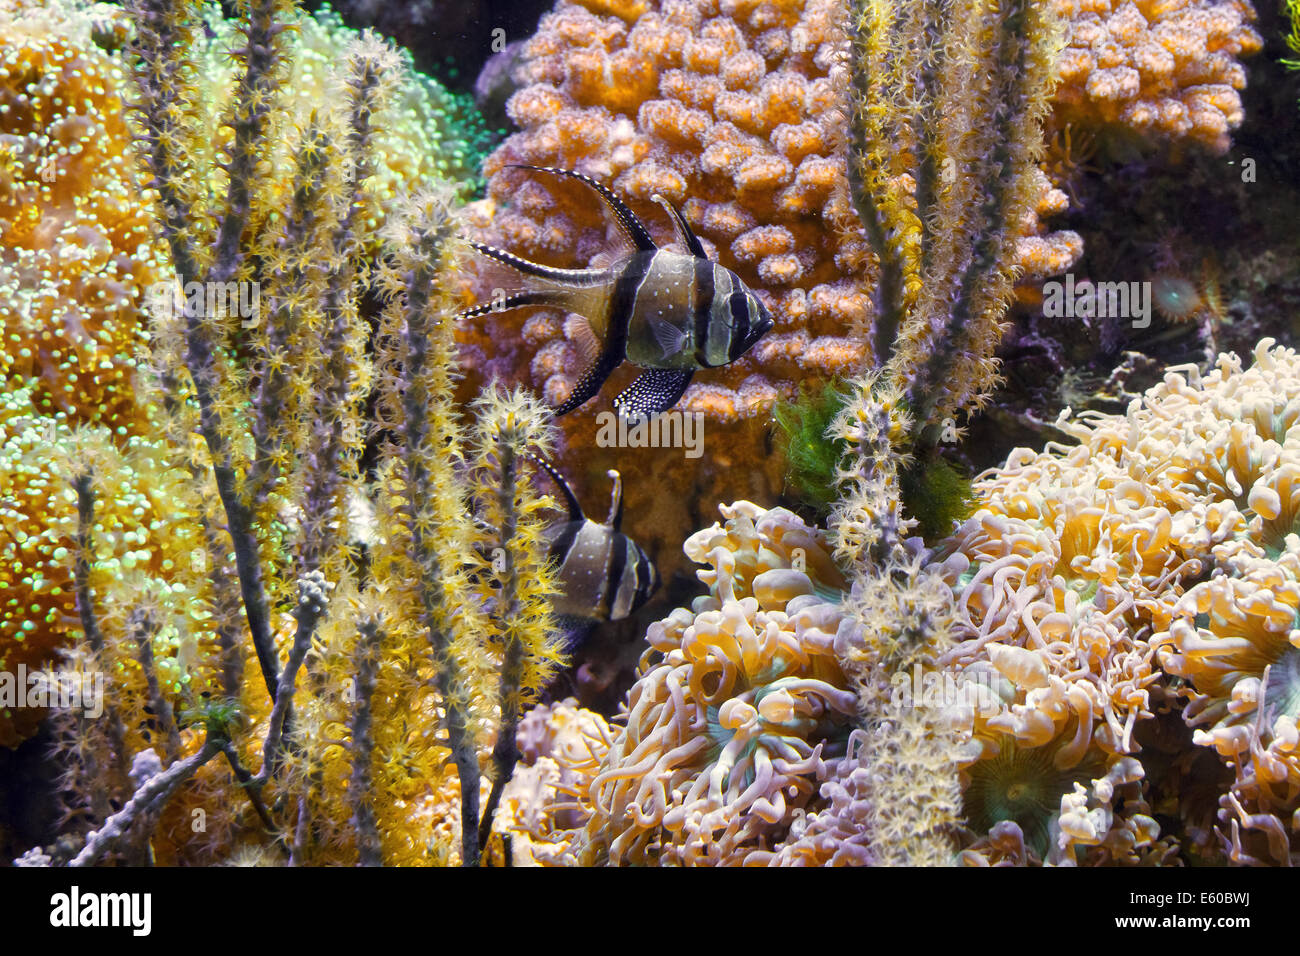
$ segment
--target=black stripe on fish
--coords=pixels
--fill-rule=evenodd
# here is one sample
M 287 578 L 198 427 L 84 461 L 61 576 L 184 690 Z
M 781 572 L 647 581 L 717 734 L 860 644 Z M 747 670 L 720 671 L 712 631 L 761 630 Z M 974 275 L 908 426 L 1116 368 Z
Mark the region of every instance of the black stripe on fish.
M 715 293 L 714 264 L 705 259 L 696 263 L 694 274 L 693 320 L 694 324 L 694 351 L 696 364 L 705 368 L 710 367 L 706 352 L 707 340 Z
M 729 358 L 733 361 L 739 358 L 744 352 L 750 328 L 750 316 L 747 296 L 742 293 L 733 293 L 730 298 L 729 303 L 732 319 L 731 338 L 728 351 Z
M 602 597 L 605 614 L 610 619 L 614 619 L 615 602 L 626 568 L 629 548 L 633 546 L 627 537 L 621 533 L 615 532 L 612 536 L 607 556 L 607 566 L 605 570 L 605 586 L 603 590 Z M 627 616 L 624 611 L 621 616 Z
M 619 197 L 601 183 L 576 171 L 554 167 L 545 167 L 522 164 L 507 164 L 511 168 L 528 169 L 576 179 L 584 183 L 597 192 L 605 201 L 614 214 L 617 221 L 623 232 L 639 251 L 647 252 L 659 249 L 641 222 Z
M 613 404 L 618 414 L 625 418 L 634 418 L 638 416 L 652 417 L 673 407 L 682 396 L 694 373 L 695 369 L 665 369 L 651 368 L 644 371 L 614 399 Z
M 572 549 L 578 535 L 585 523 L 585 519 L 565 522 L 559 533 L 552 542 L 547 555 L 556 561 L 557 566 L 562 569 L 569 559 L 569 554 Z
M 638 607 L 645 603 L 656 588 L 657 583 L 655 570 L 647 555 L 638 548 L 638 555 L 635 569 L 637 586 L 633 606 Z
M 598 393 L 605 382 L 625 359 L 629 320 L 639 291 L 650 269 L 655 255 L 637 255 L 630 260 L 615 284 L 610 303 L 610 315 L 608 332 L 602 353 L 594 365 L 587 369 L 575 384 L 569 397 L 554 410 L 555 417 L 559 417 L 576 409 Z

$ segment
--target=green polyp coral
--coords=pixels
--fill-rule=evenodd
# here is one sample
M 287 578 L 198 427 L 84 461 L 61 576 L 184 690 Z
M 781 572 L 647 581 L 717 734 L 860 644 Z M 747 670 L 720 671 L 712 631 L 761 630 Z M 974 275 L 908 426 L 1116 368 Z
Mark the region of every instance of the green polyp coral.
M 1026 845 L 1044 860 L 1052 851 L 1053 827 L 1061 808 L 1061 798 L 1072 791 L 1076 783 L 1084 783 L 1103 772 L 1098 762 L 1061 769 L 1054 764 L 1055 749 L 1048 747 L 1029 748 L 1018 744 L 1013 739 L 1004 738 L 996 755 L 977 762 L 968 772 L 970 778 L 964 789 L 964 812 L 969 826 L 978 833 L 990 832 L 1000 823 L 1009 822 L 1019 827 Z
M 480 164 L 493 145 L 492 137 L 469 96 L 449 90 L 430 77 L 415 71 L 408 52 L 394 49 L 388 81 L 393 86 L 390 95 L 372 120 L 378 147 L 375 153 L 376 170 L 367 187 L 382 207 L 406 193 L 417 183 L 444 181 L 453 184 L 462 200 L 481 190 Z M 286 94 L 274 120 L 288 129 L 306 125 L 313 110 L 341 94 L 332 68 L 362 34 L 345 26 L 340 16 L 326 6 L 311 14 L 287 9 L 284 22 L 288 30 L 287 71 L 283 87 Z M 203 6 L 203 22 L 209 34 L 197 53 L 207 111 L 213 119 L 226 106 L 236 66 L 226 52 L 238 45 L 239 20 L 225 18 L 216 3 Z M 289 163 L 288 139 L 272 147 L 278 167 Z
M 928 544 L 934 544 L 951 533 L 956 525 L 969 514 L 972 498 L 971 481 L 952 464 L 936 454 L 929 454 L 901 472 L 899 479 L 899 492 L 907 513 L 917 521 L 917 531 Z
M 824 514 L 836 498 L 835 468 L 844 451 L 841 444 L 827 437 L 827 429 L 842 407 L 847 396 L 837 378 L 823 384 L 801 383 L 798 394 L 792 399 L 779 401 L 774 408 L 773 415 L 780 429 L 780 443 L 786 457 L 787 485 L 806 503 Z

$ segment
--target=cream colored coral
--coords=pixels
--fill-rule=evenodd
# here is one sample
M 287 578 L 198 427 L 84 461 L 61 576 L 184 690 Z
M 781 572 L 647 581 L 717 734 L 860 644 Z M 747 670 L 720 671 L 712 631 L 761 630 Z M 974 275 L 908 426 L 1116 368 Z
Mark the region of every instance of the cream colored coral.
M 977 484 L 979 506 L 953 539 L 955 551 L 970 562 L 958 591 L 970 635 L 949 661 L 955 667 L 988 660 L 1011 685 L 998 716 L 971 723 L 988 759 L 1008 740 L 1023 748 L 1052 747 L 1055 768 L 1084 767 L 1090 760 L 1111 771 L 1123 760 L 1143 758 L 1135 744 L 1135 727 L 1152 716 L 1151 687 L 1180 677 L 1194 743 L 1213 748 L 1237 775 L 1221 802 L 1221 833 L 1227 853 L 1240 860 L 1278 858 L 1277 828 L 1269 820 L 1288 820 L 1300 804 L 1300 763 L 1296 758 L 1300 645 L 1300 543 L 1294 487 L 1300 458 L 1300 356 L 1266 338 L 1256 347 L 1251 368 L 1235 355 L 1223 355 L 1205 376 L 1192 366 L 1173 369 L 1124 415 L 1063 415 L 1057 424 L 1080 442 L 1079 446 L 1014 451 L 1003 468 L 985 473 Z M 1075 793 L 1057 824 L 1071 847 L 1118 845 L 1111 836 L 1088 842 L 1104 817 L 1102 801 Z M 1150 826 L 1126 810 L 1128 832 L 1150 836 Z M 1125 853 L 1155 853 L 1157 845 L 1143 836 Z

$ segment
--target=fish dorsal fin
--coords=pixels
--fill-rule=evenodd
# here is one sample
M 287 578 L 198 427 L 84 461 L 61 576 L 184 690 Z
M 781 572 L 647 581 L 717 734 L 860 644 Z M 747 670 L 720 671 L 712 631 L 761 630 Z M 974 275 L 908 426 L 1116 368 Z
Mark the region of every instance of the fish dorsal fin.
M 668 212 L 674 223 L 678 233 L 691 254 L 697 258 L 707 260 L 707 255 L 698 237 L 693 231 L 682 215 L 672 203 L 660 194 L 656 193 L 651 196 L 652 200 L 660 205 Z
M 627 205 L 607 187 L 593 179 L 576 171 L 554 167 L 545 167 L 522 164 L 508 164 L 508 168 L 517 168 L 549 173 L 554 175 L 570 177 L 581 181 L 600 195 L 612 212 L 623 233 L 634 245 L 638 251 L 647 252 L 656 251 L 658 247 L 644 226 Z
M 620 416 L 627 418 L 638 416 L 652 417 L 673 407 L 681 397 L 694 373 L 694 369 L 672 369 L 650 368 L 641 373 L 629 386 L 614 399 L 614 405 Z
M 585 518 L 579 502 L 564 478 L 552 464 L 540 455 L 529 451 L 527 455 L 531 459 L 548 474 L 561 492 L 567 503 L 570 521 L 583 522 Z
M 606 523 L 616 531 L 620 530 L 623 515 L 622 484 L 620 473 L 614 469 L 607 470 L 607 476 L 612 479 L 613 483 L 610 512 Z

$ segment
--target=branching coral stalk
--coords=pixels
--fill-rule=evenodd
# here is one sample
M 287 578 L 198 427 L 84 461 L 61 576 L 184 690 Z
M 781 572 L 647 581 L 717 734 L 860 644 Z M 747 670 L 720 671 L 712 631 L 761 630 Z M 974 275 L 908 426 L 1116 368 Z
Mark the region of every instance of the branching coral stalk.
M 202 248 L 203 205 L 189 157 L 194 133 L 187 123 L 186 109 L 196 103 L 191 68 L 182 63 L 192 45 L 198 19 L 197 5 L 181 0 L 140 0 L 130 6 L 137 28 L 131 52 L 136 56 L 143 146 L 160 198 L 166 235 L 181 282 L 204 281 L 226 286 L 239 272 L 245 257 L 240 241 L 249 217 L 249 199 L 257 164 L 257 149 L 264 138 L 281 57 L 276 14 L 284 10 L 283 0 L 255 0 L 249 4 L 244 47 L 232 52 L 244 64 L 228 123 L 235 135 L 225 164 L 229 189 L 212 248 Z M 254 515 L 240 482 L 223 413 L 220 349 L 229 330 L 227 316 L 210 316 L 187 298 L 184 310 L 185 361 L 199 407 L 199 428 L 210 454 L 218 493 L 226 513 L 248 623 L 266 684 L 273 697 L 277 693 L 278 673 L 259 543 L 253 525 Z
M 76 867 L 93 865 L 125 840 L 129 831 L 138 818 L 166 800 L 179 786 L 196 773 L 201 766 L 222 751 L 222 743 L 216 740 L 208 740 L 197 753 L 151 776 L 132 796 L 122 810 L 108 818 L 100 829 L 90 834 L 85 845 L 68 865 Z
M 455 400 L 457 358 L 451 329 L 456 307 L 451 184 L 402 210 L 387 200 L 396 175 L 381 151 L 410 106 L 408 66 L 373 35 L 336 48 L 322 73 L 314 50 L 284 33 L 307 25 L 286 0 L 246 0 L 235 50 L 206 31 L 216 14 L 187 0 L 136 0 L 122 19 L 138 95 L 136 133 L 181 296 L 150 294 L 150 356 L 139 394 L 142 417 L 171 446 L 146 446 L 149 486 L 176 508 L 121 506 L 149 527 L 106 526 L 99 550 L 119 535 L 120 579 L 91 555 L 91 478 L 85 475 L 82 533 L 76 540 L 76 596 L 86 636 L 72 656 L 112 673 L 108 706 L 127 716 L 125 736 L 84 721 L 68 745 L 70 794 L 99 796 L 88 814 L 74 810 L 78 828 L 106 821 L 119 787 L 104 761 L 136 759 L 130 817 L 111 820 L 85 851 L 90 858 L 219 859 L 243 835 L 288 852 L 289 862 L 422 863 L 479 859 L 481 773 L 501 711 L 497 775 L 504 784 L 518 715 L 555 670 L 541 496 L 523 465 L 528 447 L 550 448 L 542 407 L 524 395 L 494 397 L 480 407 L 481 502 L 508 556 L 506 581 L 475 574 L 480 544 L 465 455 L 469 440 Z M 394 249 L 376 284 L 391 301 L 373 347 L 358 301 L 373 290 L 380 220 L 393 224 Z M 377 433 L 395 437 L 368 487 L 359 466 L 366 440 Z M 324 95 L 307 110 L 290 77 L 324 78 Z M 231 310 L 231 290 L 254 286 L 253 312 Z M 262 679 L 243 680 L 244 648 L 251 637 Z M 191 840 L 186 813 L 210 814 L 205 839 Z M 376 397 L 372 375 L 376 355 L 386 377 Z M 108 495 L 136 489 L 95 478 Z M 220 751 L 234 776 L 207 762 Z M 381 421 L 362 417 L 377 396 Z M 460 806 L 458 829 L 445 809 Z
M 355 707 L 351 720 L 352 750 L 352 773 L 349 782 L 348 797 L 352 807 L 352 821 L 356 834 L 359 866 L 382 866 L 381 843 L 376 825 L 372 793 L 373 778 L 371 763 L 374 748 L 372 700 L 375 691 L 380 652 L 383 641 L 382 623 L 377 614 L 371 613 L 358 624 L 359 636 L 355 652 Z
M 164 742 L 164 755 L 168 762 L 175 762 L 179 757 L 182 744 L 171 704 L 162 693 L 154 663 L 153 642 L 156 625 L 150 612 L 144 608 L 138 608 L 131 614 L 128 624 L 130 632 L 138 648 L 138 659 L 148 687 L 150 706 L 161 729 Z
M 853 804 L 868 828 L 873 863 L 941 864 L 952 859 L 951 836 L 960 821 L 959 740 L 943 711 L 914 701 L 900 712 L 890 706 L 893 676 L 937 667 L 953 642 L 956 619 L 950 583 L 918 539 L 905 537 L 917 522 L 902 507 L 902 478 L 910 470 L 929 468 L 941 427 L 955 435 L 954 414 L 980 407 L 994 383 L 993 355 L 1013 281 L 1015 229 L 1033 199 L 1032 171 L 1039 146 L 1058 34 L 1046 6 L 1026 0 L 854 0 L 851 6 L 850 183 L 852 198 L 880 260 L 880 280 L 875 291 L 878 367 L 851 383 L 848 401 L 826 432 L 847 449 L 836 473 L 842 495 L 831 514 L 837 557 L 854 576 L 846 607 L 855 622 L 837 637 L 836 654 L 857 684 L 860 714 L 872 745 L 862 748 Z
M 91 652 L 91 661 L 96 669 L 103 668 L 105 661 L 104 638 L 97 619 L 89 581 L 90 569 L 93 557 L 93 546 L 91 538 L 94 516 L 95 499 L 93 487 L 93 468 L 88 468 L 72 478 L 77 497 L 78 525 L 74 577 L 78 610 L 86 640 Z M 126 775 L 124 739 L 125 735 L 120 715 L 111 705 L 106 708 L 107 732 L 113 756 L 118 762 L 117 770 L 120 779 L 125 779 Z
M 957 756 L 960 743 L 942 711 L 915 700 L 901 709 L 891 706 L 895 675 L 936 670 L 955 639 L 956 611 L 950 584 L 918 539 L 903 537 L 914 522 L 904 517 L 899 495 L 898 464 L 892 451 L 907 420 L 896 408 L 897 395 L 881 395 L 869 386 L 843 410 L 829 430 L 848 446 L 838 472 L 843 496 L 830 518 L 837 534 L 837 557 L 855 572 L 851 590 L 844 603 L 851 620 L 837 633 L 835 653 L 857 689 L 860 719 L 871 741 L 857 755 L 862 773 L 851 781 L 856 789 L 848 806 L 866 829 L 871 861 L 878 865 L 943 865 L 950 862 L 955 848 L 950 841 L 960 821 L 961 806 Z
M 855 0 L 851 9 L 850 181 L 852 198 L 880 260 L 880 281 L 875 291 L 877 362 L 885 362 L 885 386 L 900 389 L 913 415 L 914 438 L 923 436 L 959 411 L 980 407 L 995 378 L 992 357 L 1013 281 L 1015 229 L 1034 200 L 1032 173 L 1051 84 L 1051 65 L 1061 38 L 1047 5 L 1023 0 Z
M 452 398 L 456 348 L 452 330 L 456 306 L 443 281 L 455 225 L 445 197 L 427 195 L 414 200 L 392 266 L 381 277 L 381 283 L 393 296 L 380 333 L 392 351 L 393 371 L 383 384 L 385 409 L 403 444 L 390 450 L 392 495 L 398 503 L 391 537 L 396 548 L 387 567 L 375 569 L 394 588 L 405 592 L 419 616 L 432 656 L 434 682 L 445 710 L 444 727 L 460 779 L 462 866 L 478 865 L 479 769 L 476 745 L 478 708 L 489 698 L 491 679 L 484 641 L 487 626 L 481 609 L 464 602 L 472 587 L 467 571 L 474 536 L 467 486 L 457 467 L 465 443 Z
M 547 560 L 546 521 L 542 513 L 551 501 L 536 490 L 524 467 L 531 452 L 549 455 L 552 443 L 546 410 L 535 398 L 520 389 L 508 395 L 492 388 L 472 404 L 476 420 L 474 471 L 478 497 L 483 501 L 482 524 L 489 529 L 486 553 L 492 557 L 490 568 L 499 583 L 492 620 L 501 637 L 503 661 L 497 695 L 500 717 L 493 754 L 494 780 L 480 823 L 479 845 L 486 848 L 497 804 L 517 762 L 516 731 L 525 705 L 539 695 L 563 663 L 562 647 L 549 598 L 559 590 Z M 486 567 L 479 580 L 490 578 Z

